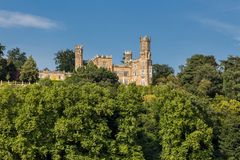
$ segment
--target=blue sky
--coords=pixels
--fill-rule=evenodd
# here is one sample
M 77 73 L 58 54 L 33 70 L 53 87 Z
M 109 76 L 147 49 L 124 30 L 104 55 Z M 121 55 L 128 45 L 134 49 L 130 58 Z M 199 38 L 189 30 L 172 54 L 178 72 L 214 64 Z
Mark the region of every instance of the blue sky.
M 54 54 L 59 50 L 68 48 L 73 49 L 76 44 L 84 44 L 84 59 L 89 59 L 93 57 L 97 54 L 102 54 L 113 55 L 113 63 L 120 63 L 122 57 L 122 53 L 126 50 L 132 50 L 135 58 L 139 56 L 139 39 L 140 35 L 150 35 L 152 42 L 151 44 L 153 63 L 168 64 L 178 71 L 178 66 L 185 63 L 185 59 L 196 53 L 210 54 L 215 56 L 217 60 L 226 59 L 228 55 L 238 55 L 240 47 L 240 0 L 70 0 L 66 1 L 62 0 L 41 0 L 37 1 L 23 0 L 0 0 L 0 43 L 6 45 L 8 50 L 15 47 L 19 47 L 29 55 L 33 55 L 38 64 L 39 69 L 46 67 L 51 69 L 55 69 L 54 59 Z

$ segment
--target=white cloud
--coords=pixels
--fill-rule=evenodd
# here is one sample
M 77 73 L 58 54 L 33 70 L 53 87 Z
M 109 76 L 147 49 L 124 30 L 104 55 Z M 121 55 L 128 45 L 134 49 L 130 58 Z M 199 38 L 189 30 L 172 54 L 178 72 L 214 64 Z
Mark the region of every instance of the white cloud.
M 199 22 L 204 25 L 208 27 L 210 27 L 215 30 L 223 34 L 231 37 L 237 41 L 240 42 L 240 26 L 235 25 L 230 23 L 225 22 L 213 19 L 209 19 L 205 18 L 206 19 L 198 19 Z
M 47 29 L 56 28 L 57 26 L 57 24 L 53 21 L 49 19 L 42 17 L 29 14 L 22 13 L 18 12 L 13 12 L 2 10 L 0 10 L 0 27 L 5 28 L 22 27 L 28 27 L 42 29 Z
M 221 21 L 216 20 L 212 19 L 202 19 L 198 20 L 201 21 L 199 22 L 207 26 L 211 27 L 216 30 L 220 32 L 226 33 L 229 34 L 240 34 L 240 26 L 235 25 Z

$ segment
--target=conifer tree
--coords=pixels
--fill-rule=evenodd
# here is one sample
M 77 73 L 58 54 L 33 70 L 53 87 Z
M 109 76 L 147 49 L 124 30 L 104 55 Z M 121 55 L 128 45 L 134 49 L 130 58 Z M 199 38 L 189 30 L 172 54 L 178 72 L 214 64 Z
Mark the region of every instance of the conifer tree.
M 24 64 L 21 69 L 20 76 L 20 80 L 26 82 L 36 82 L 38 79 L 38 71 L 36 63 L 32 57 L 31 55 Z

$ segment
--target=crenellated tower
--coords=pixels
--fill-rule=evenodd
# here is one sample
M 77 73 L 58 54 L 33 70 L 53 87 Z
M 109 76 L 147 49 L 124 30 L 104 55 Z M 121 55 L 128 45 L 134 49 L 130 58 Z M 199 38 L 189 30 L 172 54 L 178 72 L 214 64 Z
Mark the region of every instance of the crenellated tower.
M 125 51 L 124 54 L 124 63 L 126 64 L 132 61 L 132 51 Z
M 141 35 L 140 40 L 140 58 L 145 59 L 151 59 L 151 51 L 150 44 L 151 40 L 149 36 L 146 36 L 142 37 Z
M 75 69 L 76 71 L 79 67 L 83 66 L 83 46 L 79 45 L 76 45 L 75 48 Z
M 140 68 L 141 78 L 141 85 L 148 85 L 152 83 L 152 68 L 151 51 L 150 44 L 151 40 L 149 36 L 146 36 L 142 37 L 141 35 L 140 40 L 140 62 L 141 70 Z

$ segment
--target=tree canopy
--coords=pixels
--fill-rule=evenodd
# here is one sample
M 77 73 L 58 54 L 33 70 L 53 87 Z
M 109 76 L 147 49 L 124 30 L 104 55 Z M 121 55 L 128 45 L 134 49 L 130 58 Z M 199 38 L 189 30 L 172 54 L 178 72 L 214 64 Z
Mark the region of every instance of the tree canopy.
M 37 65 L 32 56 L 30 56 L 23 65 L 21 69 L 20 76 L 20 80 L 26 82 L 30 82 L 32 83 L 37 81 L 38 79 L 38 72 Z
M 218 69 L 218 65 L 215 60 L 215 56 L 207 56 L 199 54 L 197 54 L 187 59 L 186 65 L 182 66 L 181 65 L 181 70 L 179 74 L 178 75 L 180 83 L 185 87 L 185 89 L 193 93 L 198 94 L 209 95 L 207 96 L 213 97 L 217 94 L 221 93 L 222 89 L 222 80 L 220 72 Z
M 88 82 L 97 83 L 103 86 L 114 85 L 118 85 L 118 78 L 116 74 L 116 73 L 110 71 L 104 68 L 99 68 L 96 66 L 91 62 L 88 63 L 88 64 L 79 68 L 71 77 L 67 78 L 66 82 L 69 83 L 75 83 L 75 84 L 79 83 L 83 83 Z
M 240 89 L 240 57 L 236 56 L 230 56 L 226 59 L 228 60 L 222 60 L 221 63 L 221 67 L 223 71 L 222 78 L 223 76 L 223 92 L 227 97 L 235 99 L 240 100 L 240 93 L 239 95 Z
M 160 80 L 161 82 L 161 78 L 165 78 L 166 79 L 169 75 L 173 75 L 174 74 L 174 70 L 173 68 L 166 64 L 153 64 L 153 68 L 152 69 L 153 73 L 152 82 L 153 80 L 152 84 L 154 85 L 158 83 Z
M 55 54 L 55 58 L 54 58 L 56 66 L 56 68 L 58 71 L 73 72 L 75 68 L 75 54 L 73 50 L 67 49 L 65 50 L 61 50 L 56 53 Z
M 135 84 L 121 85 L 116 74 L 104 68 L 99 68 L 90 62 L 75 71 L 72 76 L 61 82 L 52 81 L 48 79 L 43 79 L 34 84 L 24 85 L 1 83 L 0 88 L 0 159 L 24 159 L 90 159 L 139 160 L 143 159 L 150 160 L 157 160 L 164 159 L 168 160 L 209 159 L 239 159 L 240 153 L 240 120 L 239 81 L 240 58 L 236 56 L 229 56 L 226 60 L 222 60 L 220 65 L 216 64 L 215 56 L 198 55 L 188 58 L 186 64 L 181 67 L 180 73 L 176 76 L 172 68 L 167 65 L 155 64 L 153 70 L 154 84 L 149 86 L 136 86 Z M 0 50 L 3 54 L 0 58 L 0 80 L 17 80 L 16 73 L 20 73 L 20 79 L 27 82 L 35 82 L 38 77 L 37 65 L 32 56 L 24 60 L 25 53 L 16 48 L 10 51 L 8 56 L 4 56 L 4 47 L 0 43 Z

